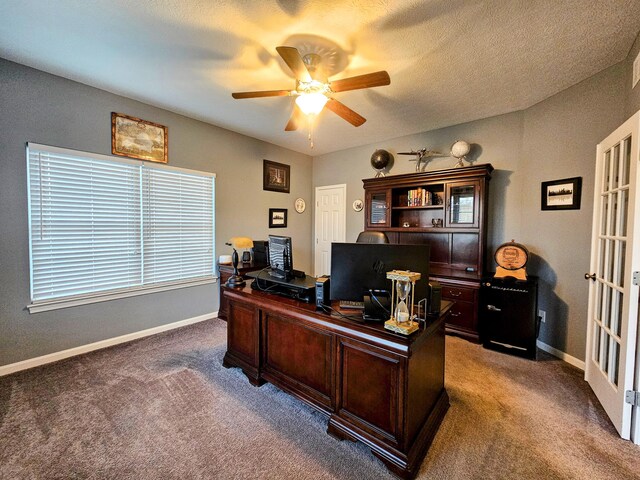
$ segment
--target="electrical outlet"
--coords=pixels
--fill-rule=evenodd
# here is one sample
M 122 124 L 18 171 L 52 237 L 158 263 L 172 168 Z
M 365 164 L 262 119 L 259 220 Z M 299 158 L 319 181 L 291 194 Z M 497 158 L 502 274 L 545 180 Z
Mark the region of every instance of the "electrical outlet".
M 540 321 L 543 323 L 546 323 L 546 311 L 542 310 L 539 310 L 538 315 L 540 317 Z
M 632 88 L 633 89 L 640 79 L 640 51 L 633 63 Z

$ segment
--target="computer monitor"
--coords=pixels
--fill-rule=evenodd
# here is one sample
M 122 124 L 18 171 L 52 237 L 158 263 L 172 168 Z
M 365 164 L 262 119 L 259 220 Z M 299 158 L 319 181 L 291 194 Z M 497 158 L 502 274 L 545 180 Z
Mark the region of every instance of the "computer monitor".
M 291 238 L 286 236 L 269 235 L 269 257 L 270 269 L 269 274 L 277 278 L 291 278 L 293 274 L 292 243 Z
M 386 278 L 386 272 L 393 270 L 408 270 L 421 273 L 421 279 L 415 285 L 414 299 L 415 303 L 427 297 L 428 286 L 430 249 L 428 245 L 369 244 L 359 243 L 332 243 L 331 254 L 330 294 L 331 300 L 363 301 L 363 295 L 370 290 L 391 290 L 391 281 Z

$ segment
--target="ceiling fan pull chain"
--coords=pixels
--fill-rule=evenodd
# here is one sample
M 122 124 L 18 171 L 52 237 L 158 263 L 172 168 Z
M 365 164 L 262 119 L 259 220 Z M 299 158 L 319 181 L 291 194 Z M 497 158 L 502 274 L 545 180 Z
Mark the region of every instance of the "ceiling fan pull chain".
M 311 150 L 312 149 L 314 148 L 313 137 L 313 126 L 316 115 L 307 115 L 308 123 L 308 138 Z

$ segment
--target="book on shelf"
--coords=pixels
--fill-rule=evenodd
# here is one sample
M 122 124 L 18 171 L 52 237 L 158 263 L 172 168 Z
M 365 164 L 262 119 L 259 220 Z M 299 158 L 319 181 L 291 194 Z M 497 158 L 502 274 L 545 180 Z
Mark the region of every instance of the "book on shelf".
M 407 206 L 428 206 L 433 204 L 433 197 L 431 192 L 425 188 L 419 187 L 420 188 L 409 190 L 407 193 Z

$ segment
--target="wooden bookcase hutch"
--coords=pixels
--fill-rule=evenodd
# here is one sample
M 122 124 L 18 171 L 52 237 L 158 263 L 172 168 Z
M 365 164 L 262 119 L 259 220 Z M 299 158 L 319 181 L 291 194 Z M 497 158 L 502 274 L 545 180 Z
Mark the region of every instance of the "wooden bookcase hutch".
M 462 167 L 367 179 L 363 179 L 365 194 L 365 230 L 384 231 L 392 244 L 430 244 L 430 278 L 441 282 L 443 299 L 453 300 L 455 304 L 447 321 L 446 328 L 449 333 L 455 333 L 474 341 L 479 341 L 478 326 L 478 293 L 484 269 L 488 186 L 493 168 L 490 164 Z

